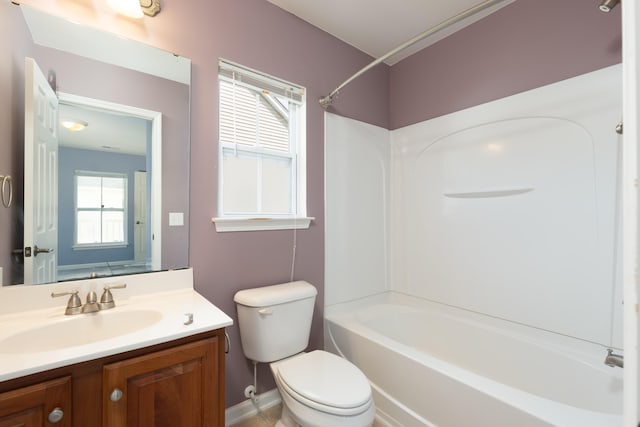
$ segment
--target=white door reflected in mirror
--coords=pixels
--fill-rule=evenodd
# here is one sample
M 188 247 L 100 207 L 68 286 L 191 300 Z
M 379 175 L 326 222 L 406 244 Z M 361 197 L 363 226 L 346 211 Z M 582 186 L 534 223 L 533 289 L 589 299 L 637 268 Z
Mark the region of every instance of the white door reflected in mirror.
M 25 194 L 24 207 L 24 284 L 56 282 L 57 278 L 58 214 L 57 208 L 58 198 L 58 98 L 33 58 L 25 58 Z

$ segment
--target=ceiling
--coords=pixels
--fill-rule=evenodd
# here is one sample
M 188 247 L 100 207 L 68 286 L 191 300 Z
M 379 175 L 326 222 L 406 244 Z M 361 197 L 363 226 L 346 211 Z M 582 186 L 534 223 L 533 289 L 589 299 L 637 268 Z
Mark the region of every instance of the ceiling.
M 484 1 L 478 0 L 306 0 L 267 0 L 273 4 L 289 12 L 373 57 L 378 58 L 415 36 L 451 17 Z M 386 60 L 387 64 L 391 65 L 466 26 L 511 3 L 516 0 L 502 0 L 495 5 L 418 43 Z
M 267 0 L 273 4 L 291 13 L 375 58 L 379 57 L 420 33 L 461 12 L 482 2 L 481 0 L 328 0 Z M 80 148 L 143 155 L 146 151 L 146 126 L 144 120 L 66 105 L 60 105 L 60 117 L 78 119 L 88 122 L 89 126 L 81 132 L 70 132 L 61 127 L 61 145 Z M 424 40 L 386 60 L 387 64 L 391 65 L 466 26 L 511 3 L 516 0 L 499 0 L 497 5 L 487 9 Z M 43 19 L 38 12 L 24 16 L 29 20 Z M 33 25 L 29 28 L 50 28 L 46 25 Z M 63 34 L 63 31 L 52 33 Z M 49 40 L 46 36 L 41 39 Z
M 88 126 L 84 130 L 72 132 L 59 125 L 59 144 L 63 146 L 82 149 L 113 152 L 123 154 L 146 155 L 149 125 L 146 120 L 122 114 L 116 114 L 111 112 L 72 105 L 60 104 L 59 113 L 60 120 L 70 120 L 87 122 Z

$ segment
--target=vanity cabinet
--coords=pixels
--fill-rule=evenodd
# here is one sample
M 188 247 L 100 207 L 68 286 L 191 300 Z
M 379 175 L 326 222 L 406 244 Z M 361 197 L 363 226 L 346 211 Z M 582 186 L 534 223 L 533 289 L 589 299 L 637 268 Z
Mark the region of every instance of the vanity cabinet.
M 173 341 L 56 369 L 0 383 L 0 427 L 24 426 L 29 427 L 51 426 L 80 427 L 96 426 L 113 427 L 224 427 L 224 328 Z M 47 423 L 48 414 L 58 406 L 64 413 L 64 417 L 57 423 Z
M 218 369 L 216 357 L 218 342 L 214 339 L 206 339 L 200 341 L 106 365 L 103 369 L 103 426 L 108 427 L 133 426 L 201 427 L 214 425 L 216 410 L 209 402 L 215 401 L 214 384 L 218 384 L 217 373 Z
M 71 408 L 71 376 L 43 382 L 14 390 L 0 393 L 0 427 L 41 427 L 53 425 L 63 427 L 72 427 Z

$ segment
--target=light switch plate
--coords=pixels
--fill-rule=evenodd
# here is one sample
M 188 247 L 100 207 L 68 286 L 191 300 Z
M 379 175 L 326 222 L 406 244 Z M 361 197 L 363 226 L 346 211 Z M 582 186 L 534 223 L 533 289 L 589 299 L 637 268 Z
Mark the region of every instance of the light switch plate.
M 180 212 L 170 212 L 169 215 L 169 226 L 183 226 L 184 224 L 184 213 Z

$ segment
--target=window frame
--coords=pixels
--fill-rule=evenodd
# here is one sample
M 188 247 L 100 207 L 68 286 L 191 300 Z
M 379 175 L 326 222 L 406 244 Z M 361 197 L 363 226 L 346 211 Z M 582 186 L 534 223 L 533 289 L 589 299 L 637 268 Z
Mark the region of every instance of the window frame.
M 213 218 L 217 231 L 242 231 L 308 228 L 313 218 L 307 217 L 306 178 L 306 101 L 305 88 L 222 59 L 219 61 L 218 84 L 218 111 L 219 115 L 218 134 L 218 216 Z M 221 97 L 221 82 L 246 87 L 259 94 L 267 91 L 266 95 L 286 96 L 283 93 L 289 93 L 288 99 L 296 104 L 296 112 L 289 115 L 289 151 L 271 150 L 265 147 L 245 145 L 237 142 L 231 143 L 222 140 Z M 230 150 L 254 158 L 259 162 L 264 158 L 288 159 L 291 163 L 290 180 L 290 213 L 248 212 L 224 212 L 224 160 Z M 258 175 L 257 192 L 261 194 L 260 177 Z
M 77 170 L 74 173 L 74 242 L 72 248 L 75 250 L 98 249 L 111 249 L 128 247 L 128 217 L 129 179 L 128 174 L 124 173 Z M 78 208 L 78 176 L 88 177 L 111 178 L 122 178 L 124 186 L 123 203 L 123 208 Z M 123 242 L 78 243 L 78 213 L 81 211 L 101 212 L 100 225 L 102 231 L 102 212 L 123 212 Z

